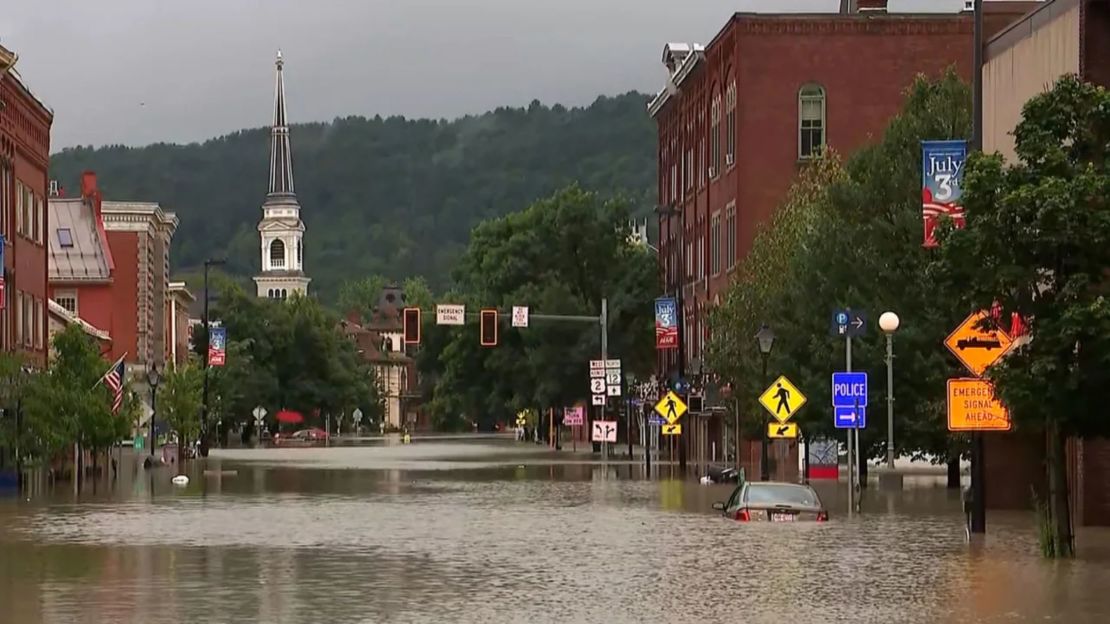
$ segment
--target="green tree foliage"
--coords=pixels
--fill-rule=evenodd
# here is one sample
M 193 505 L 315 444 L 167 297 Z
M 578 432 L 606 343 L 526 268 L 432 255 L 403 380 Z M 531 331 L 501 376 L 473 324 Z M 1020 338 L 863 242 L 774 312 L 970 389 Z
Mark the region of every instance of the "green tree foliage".
M 869 424 L 860 435 L 864 454 L 873 457 L 884 453 L 886 436 L 884 340 L 877 328 L 877 316 L 888 309 L 897 312 L 903 321 L 895 339 L 895 438 L 898 452 L 927 453 L 939 462 L 961 452 L 961 440 L 948 436 L 944 421 L 945 379 L 958 371 L 940 343 L 962 316 L 925 276 L 931 252 L 921 247 L 921 140 L 965 137 L 970 128 L 969 89 L 951 72 L 935 82 L 920 77 L 908 90 L 903 112 L 893 119 L 879 142 L 859 151 L 842 166 L 834 153 L 811 165 L 801 175 L 784 205 L 760 233 L 735 285 L 711 316 L 710 363 L 745 397 L 742 409 L 748 417 L 747 431 L 759 431 L 762 414 L 755 398 L 762 392 L 761 359 L 754 336 L 764 322 L 777 333 L 769 366 L 770 377 L 786 373 L 810 398 L 797 419 L 805 435 L 836 436 L 831 417 L 830 372 L 845 369 L 844 340 L 828 336 L 832 310 L 847 307 L 871 312 L 870 334 L 853 342 L 853 369 L 871 372 Z
M 26 371 L 24 358 L 18 353 L 6 353 L 0 353 L 0 421 L 0 467 L 4 466 L 14 458 L 19 431 L 17 420 L 17 413 L 21 408 L 21 404 L 29 377 Z
M 632 93 L 616 97 L 602 97 L 586 108 L 547 107 L 534 102 L 527 109 L 507 108 L 454 120 L 349 117 L 292 127 L 296 185 L 308 231 L 305 241 L 305 266 L 313 278 L 313 292 L 333 302 L 343 281 L 377 273 L 396 281 L 411 275 L 428 275 L 435 289 L 446 288 L 451 267 L 465 248 L 470 230 L 482 220 L 503 216 L 573 181 L 607 194 L 626 193 L 642 211 L 650 210 L 655 183 L 655 127 L 645 110 L 645 95 Z M 258 270 L 258 236 L 256 228 L 267 180 L 269 129 L 257 128 L 190 145 L 158 144 L 140 148 L 119 146 L 70 148 L 52 156 L 50 173 L 69 189 L 76 189 L 81 170 L 97 170 L 106 198 L 155 200 L 177 211 L 182 221 L 174 240 L 172 264 L 179 270 L 197 269 L 207 257 L 228 257 L 228 272 L 251 276 Z
M 366 414 L 374 414 L 380 400 L 371 370 L 358 354 L 354 344 L 339 332 L 339 318 L 314 299 L 296 296 L 284 301 L 261 299 L 250 295 L 232 281 L 221 281 L 218 302 L 213 306 L 211 317 L 228 329 L 227 365 L 210 369 L 209 406 L 214 418 L 220 418 L 227 424 L 253 422 L 251 413 L 255 406 L 263 406 L 271 416 L 281 409 L 297 410 L 311 420 L 318 409 L 320 414 L 348 412 L 360 406 Z M 198 355 L 203 354 L 207 340 L 201 327 L 195 335 Z
M 110 365 L 100 355 L 97 344 L 76 325 L 71 325 L 54 336 L 53 343 L 56 356 L 47 372 L 33 375 L 28 386 L 23 405 L 26 417 L 24 447 L 30 455 L 40 458 L 49 458 L 76 441 L 85 449 L 95 450 L 107 448 L 128 434 L 131 424 L 131 416 L 127 408 L 114 415 L 111 410 L 111 393 L 101 380 Z
M 158 390 L 157 417 L 165 420 L 173 430 L 186 440 L 196 439 L 200 432 L 200 413 L 202 405 L 202 388 L 203 370 L 191 362 L 169 368 L 166 372 Z
M 1052 540 L 1046 551 L 1055 556 L 1072 556 L 1073 545 L 1068 514 L 1064 445 L 1066 436 L 1110 435 L 1106 406 L 1110 401 L 1110 304 L 1107 300 L 1107 268 L 1110 264 L 1110 92 L 1068 75 L 1057 82 L 1052 90 L 1028 100 L 1015 132 L 1017 162 L 1007 164 L 999 154 L 971 157 L 964 179 L 967 228 L 942 234 L 940 256 L 934 268 L 935 275 L 962 294 L 963 312 L 1000 306 L 1001 319 L 1015 312 L 1027 320 L 1029 341 L 987 372 L 1019 428 L 1047 432 L 1049 506 Z
M 519 212 L 481 223 L 473 232 L 471 242 L 456 271 L 456 289 L 443 300 L 467 305 L 469 311 L 492 306 L 502 311 L 499 344 L 496 348 L 480 347 L 477 322 L 461 328 L 435 328 L 424 347 L 437 356 L 423 361 L 435 367 L 421 372 L 436 381 L 432 407 L 441 427 L 458 426 L 460 414 L 486 424 L 506 417 L 525 407 L 556 407 L 587 399 L 588 360 L 600 354 L 600 329 L 597 325 L 532 320 L 529 329 L 510 328 L 508 313 L 513 305 L 527 305 L 533 314 L 598 315 L 603 297 L 609 300 L 609 355 L 621 358 L 626 373 L 645 375 L 654 366 L 652 309 L 648 304 L 657 292 L 656 258 L 643 248 L 628 243 L 628 202 L 608 199 L 571 185 Z
M 355 280 L 346 281 L 340 287 L 337 303 L 340 312 L 345 315 L 350 312 L 357 311 L 361 314 L 363 319 L 368 319 L 370 314 L 377 303 L 383 288 L 389 281 L 382 275 L 372 275 Z

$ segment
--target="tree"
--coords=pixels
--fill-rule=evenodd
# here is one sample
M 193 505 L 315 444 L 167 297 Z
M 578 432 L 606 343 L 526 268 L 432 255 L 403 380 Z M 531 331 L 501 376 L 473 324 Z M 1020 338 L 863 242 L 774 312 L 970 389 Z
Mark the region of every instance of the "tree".
M 940 253 L 932 270 L 935 276 L 963 295 L 964 312 L 995 308 L 1003 319 L 1015 312 L 1026 321 L 1028 340 L 987 372 L 1001 400 L 1008 407 L 1017 428 L 1046 433 L 1049 524 L 1052 536 L 1044 549 L 1049 556 L 1070 557 L 1074 551 L 1068 503 L 1064 440 L 1069 436 L 1086 437 L 1110 433 L 1104 409 L 1110 399 L 1110 304 L 1107 300 L 1107 268 L 1110 264 L 1110 92 L 1071 75 L 1060 78 L 1051 90 L 1030 99 L 1023 108 L 1022 119 L 1014 131 L 1017 162 L 1006 163 L 1000 154 L 971 155 L 964 178 L 965 229 L 942 231 Z
M 947 332 L 962 318 L 927 274 L 930 255 L 921 245 L 921 140 L 965 137 L 970 128 L 969 89 L 950 71 L 938 79 L 918 78 L 907 90 L 905 104 L 876 144 L 863 148 L 843 163 L 832 153 L 804 169 L 783 206 L 760 232 L 721 306 L 710 315 L 709 363 L 744 398 L 745 430 L 761 432 L 762 411 L 755 399 L 764 390 L 760 356 L 753 336 L 764 322 L 777 332 L 769 366 L 772 377 L 784 373 L 806 393 L 810 404 L 796 419 L 806 437 L 837 436 L 827 406 L 831 404 L 829 373 L 844 369 L 844 342 L 827 335 L 832 310 L 845 307 L 871 311 L 873 322 L 882 311 L 895 310 L 903 320 L 895 341 L 895 386 L 898 398 L 895 416 L 895 439 L 898 451 L 926 455 L 940 462 L 960 455 L 966 442 L 948 435 L 944 421 L 944 380 L 958 371 L 940 346 Z M 873 380 L 885 379 L 883 338 L 873 325 L 870 333 L 853 342 L 853 369 L 869 371 Z M 874 408 L 867 428 L 861 432 L 862 458 L 879 456 L 885 451 L 886 421 Z M 886 393 L 885 383 L 871 383 L 871 405 L 880 406 Z
M 179 457 L 183 457 L 184 445 L 186 441 L 196 439 L 200 432 L 200 415 L 202 404 L 203 369 L 192 363 L 188 362 L 168 369 L 160 386 L 157 406 L 158 414 L 180 436 Z
M 25 360 L 19 353 L 0 353 L 0 457 L 0 468 L 4 467 L 16 454 L 19 449 L 20 431 L 19 423 L 22 400 L 28 380 Z
M 621 358 L 625 374 L 646 374 L 654 364 L 651 300 L 657 291 L 655 259 L 647 250 L 628 243 L 628 202 L 605 198 L 572 185 L 520 212 L 482 223 L 473 232 L 471 242 L 455 273 L 456 289 L 446 300 L 467 305 L 470 310 L 491 306 L 507 312 L 514 305 L 526 305 L 538 314 L 598 315 L 603 297 L 609 302 L 609 355 Z M 431 405 L 440 427 L 461 427 L 460 414 L 488 424 L 525 408 L 546 408 L 573 404 L 587 398 L 588 361 L 600 355 L 600 327 L 590 324 L 532 322 L 528 329 L 512 329 L 503 317 L 497 347 L 480 347 L 475 325 L 449 330 L 443 343 L 428 341 L 425 350 L 435 343 L 435 391 Z
M 344 315 L 353 312 L 358 312 L 363 320 L 367 320 L 377 304 L 382 291 L 387 282 L 386 278 L 380 275 L 373 275 L 361 279 L 344 282 L 339 289 L 338 304 L 339 312 Z

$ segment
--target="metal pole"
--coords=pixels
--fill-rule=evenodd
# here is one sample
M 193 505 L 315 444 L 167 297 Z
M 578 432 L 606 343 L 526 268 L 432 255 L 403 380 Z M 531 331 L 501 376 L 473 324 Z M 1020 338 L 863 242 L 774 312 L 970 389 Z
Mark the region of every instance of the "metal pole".
M 893 362 L 892 339 L 892 333 L 886 333 L 886 352 L 888 395 L 887 399 L 888 425 L 887 448 L 887 465 L 890 470 L 894 469 L 895 454 L 894 439 L 894 433 L 893 406 L 894 402 L 893 387 Z
M 983 54 L 982 44 L 983 40 L 983 11 L 982 0 L 975 0 L 974 7 L 973 50 L 973 129 L 972 150 L 981 151 L 983 147 L 983 83 L 982 76 Z M 981 534 L 986 532 L 984 443 L 981 432 L 974 432 L 972 443 L 971 472 L 972 506 L 971 532 Z
M 849 499 L 849 514 L 853 513 L 855 509 L 855 491 L 854 487 L 855 475 L 855 463 L 853 451 L 853 430 L 847 430 L 847 475 Z M 851 349 L 852 343 L 851 337 L 849 334 L 846 338 L 846 372 L 852 372 L 852 353 Z
M 736 469 L 738 474 L 742 467 L 741 460 L 741 440 L 740 417 L 740 408 L 739 399 L 734 396 L 734 403 L 735 449 L 735 457 Z
M 761 437 L 761 480 L 765 481 L 769 481 L 768 443 L 767 432 L 768 418 L 765 410 L 764 412 L 762 429 L 760 433 Z M 765 387 L 769 385 L 767 369 L 768 357 L 768 353 L 762 353 L 762 368 L 763 386 Z
M 209 351 L 207 343 L 203 350 L 203 387 L 202 410 L 200 442 L 198 452 L 201 457 L 207 457 L 209 448 L 208 435 L 209 389 L 208 369 L 210 364 L 209 359 Z M 210 342 L 209 305 L 209 290 L 208 283 L 209 263 L 206 259 L 204 263 L 203 286 L 203 319 L 206 343 Z
M 155 442 L 155 430 L 156 408 L 156 392 L 157 388 L 156 384 L 151 386 L 152 398 L 152 412 L 150 420 L 150 457 L 153 458 L 155 454 L 154 452 Z
M 603 297 L 601 301 L 600 321 L 601 329 L 601 358 L 604 362 L 608 357 L 608 347 L 607 324 L 608 318 L 607 303 L 607 299 Z M 602 449 L 603 461 L 608 461 L 608 442 L 602 442 Z M 600 410 L 604 420 L 606 405 L 601 405 Z

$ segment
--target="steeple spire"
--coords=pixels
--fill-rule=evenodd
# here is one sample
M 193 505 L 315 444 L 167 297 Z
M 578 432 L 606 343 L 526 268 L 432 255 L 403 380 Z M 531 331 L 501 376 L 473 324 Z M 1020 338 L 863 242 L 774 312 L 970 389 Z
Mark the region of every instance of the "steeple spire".
M 276 76 L 274 117 L 271 132 L 270 174 L 268 195 L 291 195 L 295 193 L 293 181 L 291 151 L 284 90 L 283 69 L 284 62 L 279 49 L 276 58 Z

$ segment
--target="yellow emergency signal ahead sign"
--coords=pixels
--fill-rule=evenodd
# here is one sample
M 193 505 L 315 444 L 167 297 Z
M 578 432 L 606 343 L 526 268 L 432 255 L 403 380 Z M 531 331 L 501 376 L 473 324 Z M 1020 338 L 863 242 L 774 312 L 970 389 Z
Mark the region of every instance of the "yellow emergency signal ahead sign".
M 793 417 L 797 411 L 804 405 L 807 399 L 785 376 L 781 376 L 760 396 L 759 401 L 779 423 L 784 423 Z
M 1009 413 L 1006 407 L 1000 403 L 994 394 L 993 386 L 989 381 L 980 379 L 960 379 L 947 380 L 948 399 L 947 403 L 948 429 L 952 431 L 1009 431 L 1012 425 Z
M 793 439 L 798 437 L 798 427 L 796 423 L 768 423 L 767 434 L 769 438 L 786 438 Z
M 672 391 L 668 391 L 654 407 L 655 411 L 666 420 L 669 424 L 674 425 L 688 409 L 687 405 Z
M 974 375 L 980 376 L 1009 350 L 1012 344 L 1012 339 L 1003 329 L 980 329 L 980 324 L 988 315 L 981 311 L 972 314 L 945 339 L 944 344 Z

